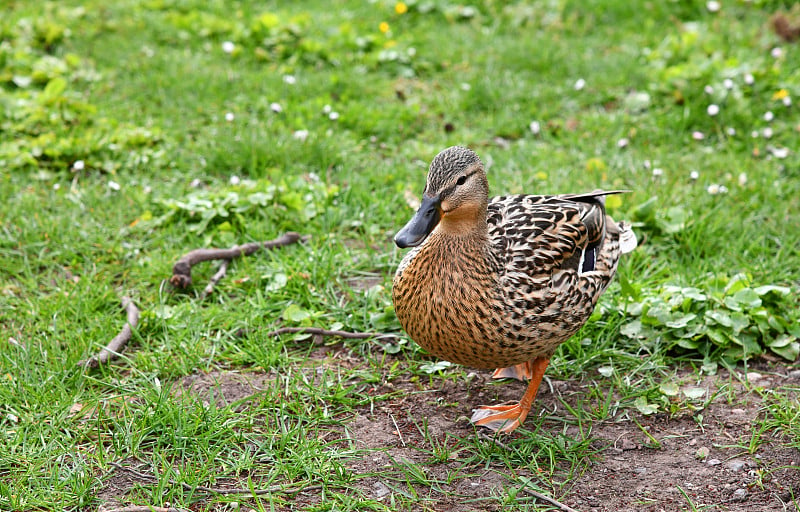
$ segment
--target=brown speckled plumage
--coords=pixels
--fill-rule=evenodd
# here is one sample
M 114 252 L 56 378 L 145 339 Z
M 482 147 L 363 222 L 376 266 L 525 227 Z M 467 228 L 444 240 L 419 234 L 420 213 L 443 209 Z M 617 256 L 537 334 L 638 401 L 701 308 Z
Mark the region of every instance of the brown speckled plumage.
M 626 252 L 636 245 L 632 233 L 624 224 L 616 224 L 605 214 L 603 197 L 610 192 L 552 196 L 518 195 L 488 198 L 488 183 L 479 157 L 467 148 L 453 147 L 442 151 L 431 164 L 420 211 L 396 238 L 399 246 L 416 245 L 403 259 L 393 280 L 393 299 L 397 316 L 411 338 L 432 353 L 446 360 L 477 368 L 505 367 L 542 359 L 547 360 L 561 343 L 573 335 L 588 319 L 598 299 L 613 277 L 621 251 L 620 235 Z M 420 233 L 420 222 L 427 225 L 426 233 Z

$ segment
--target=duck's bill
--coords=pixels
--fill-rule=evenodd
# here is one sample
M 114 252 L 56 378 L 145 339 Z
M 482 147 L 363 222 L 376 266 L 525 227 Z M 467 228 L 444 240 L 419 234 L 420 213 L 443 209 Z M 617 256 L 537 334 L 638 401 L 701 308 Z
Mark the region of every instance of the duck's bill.
M 401 248 L 414 247 L 423 242 L 426 237 L 430 234 L 439 222 L 441 218 L 440 207 L 440 200 L 438 196 L 432 197 L 424 196 L 419 208 L 412 219 L 397 233 L 394 239 L 397 246 Z

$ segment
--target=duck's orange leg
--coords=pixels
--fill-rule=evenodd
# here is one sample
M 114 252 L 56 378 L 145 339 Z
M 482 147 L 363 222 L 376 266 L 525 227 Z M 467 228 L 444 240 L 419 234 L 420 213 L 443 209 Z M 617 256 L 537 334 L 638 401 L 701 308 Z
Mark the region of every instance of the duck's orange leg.
M 549 362 L 549 358 L 540 357 L 531 362 L 524 363 L 530 375 L 530 381 L 528 387 L 518 404 L 494 406 L 482 406 L 474 411 L 471 420 L 475 425 L 487 427 L 495 431 L 507 433 L 513 431 L 523 423 L 531 407 Z
M 529 362 L 524 363 L 509 367 L 496 369 L 492 374 L 492 378 L 497 379 L 511 378 L 522 381 L 528 381 L 532 379 L 532 364 Z

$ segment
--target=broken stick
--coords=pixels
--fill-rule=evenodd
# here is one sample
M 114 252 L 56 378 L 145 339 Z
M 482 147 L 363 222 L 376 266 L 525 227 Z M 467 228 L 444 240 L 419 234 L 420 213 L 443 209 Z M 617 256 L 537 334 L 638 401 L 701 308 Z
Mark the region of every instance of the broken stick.
M 295 243 L 305 238 L 295 232 L 287 232 L 278 238 L 264 242 L 252 242 L 239 245 L 229 249 L 220 249 L 216 248 L 192 250 L 177 261 L 173 267 L 173 274 L 170 279 L 170 283 L 177 288 L 188 288 L 191 284 L 191 270 L 194 265 L 201 262 L 220 259 L 229 261 L 242 256 L 250 255 L 263 248 L 270 249 Z
M 139 310 L 131 298 L 127 297 L 123 297 L 121 301 L 123 309 L 127 312 L 127 322 L 119 334 L 118 334 L 102 349 L 96 354 L 88 359 L 80 361 L 77 365 L 91 369 L 96 368 L 117 356 L 130 340 L 132 336 L 132 329 L 135 328 L 139 320 Z

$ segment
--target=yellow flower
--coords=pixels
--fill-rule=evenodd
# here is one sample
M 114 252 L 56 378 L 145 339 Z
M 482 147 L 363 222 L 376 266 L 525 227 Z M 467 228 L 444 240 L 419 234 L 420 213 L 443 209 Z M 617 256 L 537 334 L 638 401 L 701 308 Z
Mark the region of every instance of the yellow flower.
M 395 6 L 395 12 L 398 14 L 403 14 L 407 12 L 408 10 L 408 6 L 403 2 L 398 2 Z
M 390 28 L 388 23 L 386 22 L 382 22 L 379 24 L 379 28 L 380 32 L 384 33 L 384 34 L 388 32 Z
M 788 91 L 785 89 L 780 89 L 773 94 L 772 99 L 775 100 L 781 100 L 784 98 L 788 97 Z

